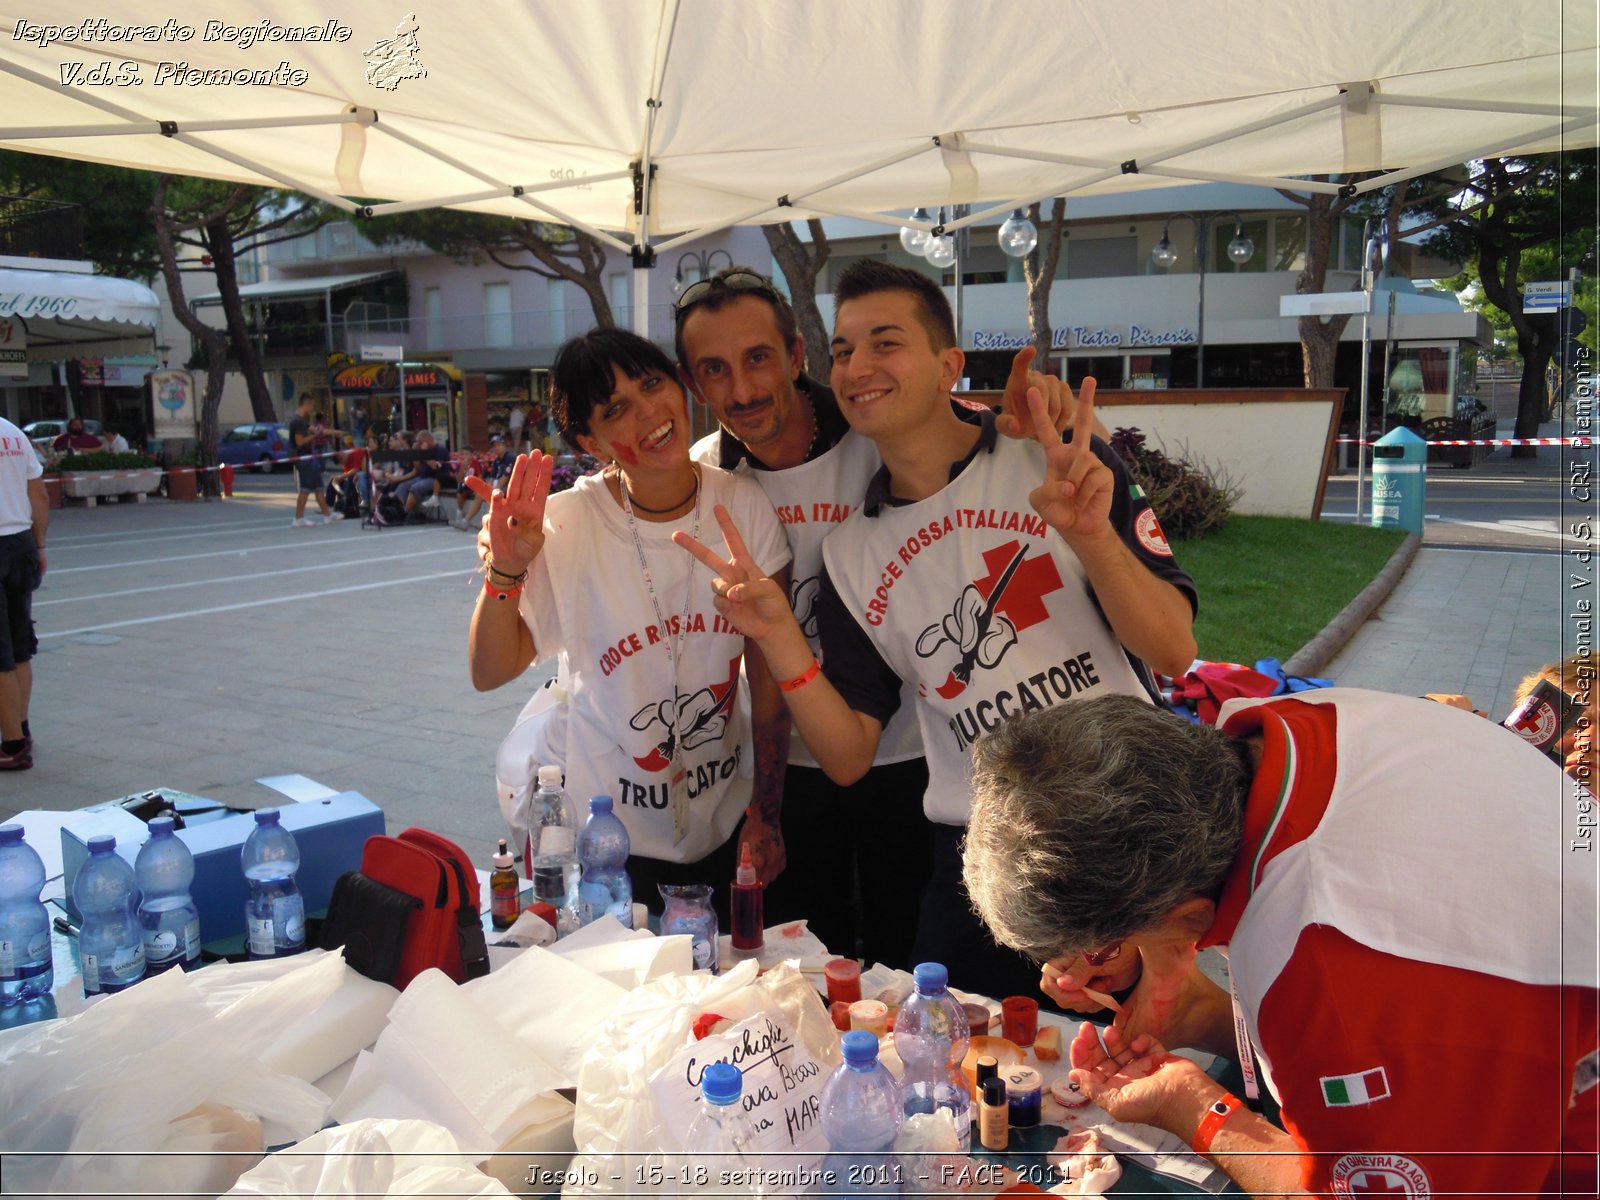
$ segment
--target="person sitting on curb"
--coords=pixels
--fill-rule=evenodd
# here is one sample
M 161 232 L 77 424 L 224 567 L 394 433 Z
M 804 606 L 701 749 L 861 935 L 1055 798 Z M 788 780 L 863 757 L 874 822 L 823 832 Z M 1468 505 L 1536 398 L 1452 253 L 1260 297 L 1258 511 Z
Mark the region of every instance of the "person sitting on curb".
M 468 480 L 473 478 L 488 481 L 491 487 L 495 486 L 494 467 L 494 457 L 485 453 L 471 453 L 471 445 L 463 445 L 464 463 L 459 478 L 456 499 L 456 514 L 450 521 L 454 527 L 465 531 L 474 532 L 485 502 L 468 484 Z
M 414 464 L 412 474 L 395 488 L 395 495 L 404 503 L 407 521 L 418 521 L 426 519 L 419 509 L 435 505 L 441 488 L 440 476 L 448 470 L 445 455 L 437 450 L 437 444 L 431 431 L 421 431 L 417 436 L 415 449 L 420 453 L 437 452 L 439 457 L 423 459 Z

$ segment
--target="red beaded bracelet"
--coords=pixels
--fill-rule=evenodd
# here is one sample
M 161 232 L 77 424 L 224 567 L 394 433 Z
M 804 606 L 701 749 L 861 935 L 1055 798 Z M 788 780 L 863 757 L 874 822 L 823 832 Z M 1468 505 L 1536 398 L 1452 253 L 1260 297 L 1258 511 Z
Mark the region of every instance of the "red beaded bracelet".
M 484 582 L 484 591 L 490 596 L 501 601 L 518 596 L 523 592 L 524 586 L 521 582 L 506 590 L 494 585 L 486 575 Z
M 1208 1153 L 1212 1142 L 1224 1123 L 1233 1112 L 1240 1107 L 1242 1102 L 1233 1094 L 1226 1094 L 1207 1109 L 1199 1124 L 1191 1144 L 1196 1153 L 1203 1155 Z
M 791 692 L 801 688 L 816 678 L 820 671 L 820 661 L 814 656 L 810 666 L 800 675 L 785 681 L 781 681 L 777 684 L 783 692 Z

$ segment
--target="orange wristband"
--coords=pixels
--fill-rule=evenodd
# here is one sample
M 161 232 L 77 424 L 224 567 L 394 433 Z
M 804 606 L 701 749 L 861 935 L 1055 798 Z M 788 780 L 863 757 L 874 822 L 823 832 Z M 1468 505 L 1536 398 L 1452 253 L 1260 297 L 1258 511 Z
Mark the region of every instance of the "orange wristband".
M 778 685 L 783 692 L 790 692 L 800 689 L 817 677 L 820 671 L 820 661 L 814 656 L 811 664 L 803 673 L 789 680 L 779 682 Z
M 507 589 L 494 585 L 486 575 L 484 583 L 484 591 L 490 596 L 501 601 L 518 596 L 524 591 L 524 585 L 519 583 Z
M 1234 1111 L 1242 1106 L 1242 1102 L 1233 1094 L 1226 1094 L 1208 1108 L 1201 1120 L 1191 1143 L 1192 1150 L 1202 1155 L 1208 1154 L 1212 1142 L 1223 1124 Z

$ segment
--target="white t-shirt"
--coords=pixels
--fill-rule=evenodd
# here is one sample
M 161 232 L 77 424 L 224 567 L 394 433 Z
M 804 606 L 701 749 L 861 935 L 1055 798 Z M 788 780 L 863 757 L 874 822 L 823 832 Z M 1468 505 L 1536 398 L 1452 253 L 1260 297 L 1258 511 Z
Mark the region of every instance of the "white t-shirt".
M 749 801 L 753 771 L 748 692 L 740 671 L 745 639 L 714 609 L 710 570 L 669 540 L 674 531 L 694 532 L 696 513 L 668 523 L 630 522 L 599 475 L 549 498 L 545 518 L 546 540 L 520 604 L 540 659 L 559 658 L 555 686 L 566 698 L 544 717 L 532 748 L 537 762 L 563 766 L 568 790 L 581 810 L 590 795 L 611 794 L 636 855 L 674 862 L 695 862 L 728 841 Z M 765 574 L 786 567 L 791 554 L 770 503 L 753 481 L 704 465 L 698 517 L 700 540 L 720 549 L 722 539 L 713 514 L 715 504 L 726 506 Z M 686 837 L 674 846 L 669 787 L 672 746 L 677 745 L 685 770 L 690 819 Z M 638 561 L 641 548 L 653 582 L 660 618 Z M 674 674 L 667 642 L 681 648 Z
M 28 481 L 42 476 L 43 467 L 32 444 L 19 428 L 4 418 L 0 418 L 0 536 L 9 536 L 32 528 L 32 509 L 28 494 Z
M 786 534 L 793 557 L 790 584 L 791 605 L 813 652 L 822 657 L 816 612 L 824 539 L 858 507 L 882 461 L 874 442 L 848 431 L 835 446 L 808 462 L 779 471 L 753 469 L 746 458 L 734 470 L 756 481 L 771 502 Z M 923 751 L 914 705 L 906 703 L 891 718 L 880 739 L 874 764 L 896 763 L 922 757 Z M 791 738 L 789 762 L 811 768 L 819 765 L 796 728 Z M 721 433 L 713 433 L 695 444 L 691 454 L 697 461 L 717 463 Z

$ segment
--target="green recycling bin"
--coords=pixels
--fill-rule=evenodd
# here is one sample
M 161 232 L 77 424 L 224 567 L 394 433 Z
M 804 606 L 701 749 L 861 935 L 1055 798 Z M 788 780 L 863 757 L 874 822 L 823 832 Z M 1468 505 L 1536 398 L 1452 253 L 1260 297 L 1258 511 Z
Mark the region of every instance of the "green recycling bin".
M 1381 528 L 1398 528 L 1419 534 L 1423 532 L 1425 509 L 1425 466 L 1427 454 L 1427 442 L 1408 429 L 1398 426 L 1374 443 L 1372 462 L 1371 526 Z

